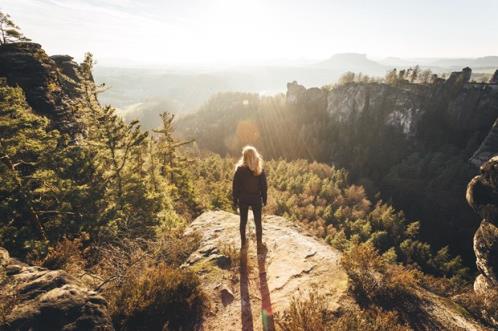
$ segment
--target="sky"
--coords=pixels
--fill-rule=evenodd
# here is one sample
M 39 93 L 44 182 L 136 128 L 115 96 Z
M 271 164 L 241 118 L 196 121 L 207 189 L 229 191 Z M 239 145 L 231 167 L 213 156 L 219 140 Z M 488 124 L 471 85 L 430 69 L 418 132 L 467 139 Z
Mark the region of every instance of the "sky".
M 371 58 L 394 57 L 410 58 L 429 57 L 449 57 L 454 58 L 498 55 L 498 0 L 473 1 L 469 0 L 364 0 L 178 0 L 0 0 L 0 10 L 9 14 L 29 38 L 41 44 L 49 54 L 69 54 L 80 60 L 86 51 L 92 52 L 97 60 L 119 64 L 226 64 L 275 63 L 298 60 L 325 59 L 336 53 L 352 52 L 365 53 Z

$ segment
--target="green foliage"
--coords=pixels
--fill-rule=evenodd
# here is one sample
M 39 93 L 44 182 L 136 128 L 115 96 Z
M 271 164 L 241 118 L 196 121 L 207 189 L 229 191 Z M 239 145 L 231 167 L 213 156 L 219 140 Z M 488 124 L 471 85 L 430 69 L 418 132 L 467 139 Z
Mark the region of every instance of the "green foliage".
M 25 252 L 39 246 L 44 247 L 48 241 L 47 228 L 52 219 L 50 215 L 59 192 L 53 189 L 53 185 L 62 181 L 53 165 L 53 156 L 58 148 L 59 132 L 48 129 L 48 120 L 32 113 L 25 101 L 22 90 L 18 88 L 0 87 L 0 176 L 2 183 L 0 190 L 0 213 L 2 217 L 2 227 L 0 227 L 0 243 L 9 249 L 18 249 Z
M 46 117 L 36 114 L 27 104 L 21 89 L 4 86 L 0 86 L 0 177 L 3 184 L 0 188 L 0 212 L 2 216 L 0 230 L 0 245 L 5 247 L 15 256 L 24 257 L 29 254 L 29 258 L 36 261 L 43 260 L 47 253 L 64 238 L 71 240 L 86 232 L 89 238 L 84 244 L 102 243 L 137 237 L 152 238 L 158 233 L 174 228 L 196 216 L 199 211 L 196 194 L 188 169 L 188 162 L 177 149 L 182 145 L 173 139 L 171 122 L 173 117 L 167 114 L 162 115 L 164 126 L 152 137 L 146 132 L 142 132 L 137 122 L 125 123 L 110 106 L 102 107 L 98 104 L 96 97 L 97 90 L 91 74 L 93 62 L 91 54 L 87 54 L 80 68 L 81 81 L 77 84 L 82 96 L 71 101 L 79 122 L 72 125 L 83 127 L 83 134 L 76 138 L 60 134 Z
M 93 152 L 93 160 L 95 168 L 101 177 L 102 182 L 105 186 L 104 193 L 105 206 L 102 210 L 102 221 L 109 225 L 109 229 L 113 234 L 126 233 L 135 236 L 150 236 L 153 232 L 153 227 L 159 223 L 158 215 L 161 206 L 159 199 L 149 194 L 145 182 L 146 177 L 143 168 L 142 152 L 145 148 L 145 140 L 148 134 L 141 132 L 137 122 L 125 124 L 123 120 L 117 116 L 111 107 L 104 107 L 87 116 L 87 125 L 90 129 L 88 138 L 86 142 L 86 147 Z

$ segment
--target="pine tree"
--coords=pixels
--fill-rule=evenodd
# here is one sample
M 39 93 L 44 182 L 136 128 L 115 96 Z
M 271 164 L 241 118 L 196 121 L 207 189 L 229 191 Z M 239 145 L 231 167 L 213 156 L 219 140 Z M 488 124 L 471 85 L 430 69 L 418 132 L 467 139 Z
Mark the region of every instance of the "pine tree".
M 173 126 L 174 114 L 165 112 L 160 115 L 162 122 L 162 128 L 152 131 L 156 133 L 155 148 L 155 152 L 151 157 L 158 160 L 159 166 L 159 173 L 173 188 L 172 192 L 177 211 L 181 214 L 185 215 L 193 212 L 194 216 L 199 211 L 199 207 L 195 197 L 196 193 L 194 189 L 193 181 L 187 168 L 191 166 L 186 158 L 181 156 L 177 151 L 179 147 L 193 142 L 193 140 L 179 142 L 174 139 L 173 134 Z
M 20 32 L 20 28 L 14 23 L 9 14 L 5 14 L 2 12 L 0 12 L 0 45 L 14 42 L 19 41 L 31 41 L 27 38 Z
M 0 242 L 7 247 L 17 251 L 27 249 L 36 242 L 47 244 L 47 233 L 43 224 L 46 202 L 43 188 L 46 183 L 54 181 L 54 174 L 48 167 L 47 161 L 57 146 L 58 131 L 48 131 L 48 121 L 43 117 L 33 114 L 27 104 L 22 89 L 3 86 L 0 89 L 0 175 L 2 183 L 0 187 L 1 204 L 0 209 L 3 225 L 0 229 Z

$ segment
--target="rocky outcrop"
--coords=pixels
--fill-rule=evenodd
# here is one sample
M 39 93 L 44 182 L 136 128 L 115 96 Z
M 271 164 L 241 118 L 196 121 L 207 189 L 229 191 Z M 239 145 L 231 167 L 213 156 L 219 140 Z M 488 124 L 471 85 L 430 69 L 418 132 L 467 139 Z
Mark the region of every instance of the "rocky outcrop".
M 252 241 L 247 252 L 239 251 L 240 244 L 238 231 L 239 221 L 238 216 L 227 212 L 205 212 L 190 225 L 188 232 L 197 232 L 203 235 L 198 250 L 191 255 L 186 264 L 198 271 L 202 279 L 205 292 L 211 294 L 211 312 L 207 315 L 203 325 L 204 330 L 218 330 L 222 324 L 226 330 L 261 330 L 261 310 L 268 325 L 273 325 L 273 315 L 288 307 L 293 297 L 304 295 L 314 289 L 328 296 L 330 309 L 337 309 L 341 297 L 347 292 L 347 277 L 339 263 L 340 253 L 329 246 L 301 233 L 284 218 L 275 216 L 266 216 L 263 221 L 264 237 L 268 250 L 263 254 L 257 255 Z M 249 231 L 253 231 L 251 222 Z M 227 264 L 227 259 L 232 262 Z
M 336 88 L 327 95 L 327 111 L 333 120 L 343 123 L 348 122 L 353 124 L 361 118 L 372 114 L 376 114 L 376 122 L 380 121 L 387 127 L 392 127 L 399 130 L 408 137 L 412 137 L 415 134 L 417 125 L 424 112 L 423 107 L 424 98 L 422 96 L 427 92 L 427 88 L 421 85 L 414 85 L 409 87 L 401 88 L 391 86 L 384 84 L 346 84 Z
M 80 84 L 79 67 L 69 56 L 57 56 L 49 57 L 38 43 L 20 42 L 0 45 L 0 77 L 5 77 L 8 85 L 21 87 L 25 93 L 27 102 L 35 112 L 51 119 L 54 127 L 64 133 L 68 133 L 74 137 L 83 132 L 83 128 L 78 119 L 78 114 L 75 105 L 79 100 L 83 100 L 82 92 L 79 88 Z
M 498 118 L 494 123 L 491 129 L 479 147 L 472 156 L 469 161 L 475 166 L 478 167 L 498 153 Z
M 320 110 L 325 108 L 327 104 L 327 92 L 324 90 L 316 87 L 307 89 L 303 86 L 294 81 L 287 84 L 287 89 L 286 102 L 290 104 L 299 105 L 304 105 L 310 109 Z
M 498 70 L 496 70 L 491 78 L 489 82 L 491 84 L 498 84 Z
M 378 83 L 349 83 L 339 86 L 329 91 L 321 90 L 321 97 L 310 98 L 317 88 L 308 89 L 294 82 L 287 84 L 287 104 L 308 106 L 317 99 L 325 98 L 324 107 L 333 119 L 342 122 L 355 122 L 361 117 L 375 114 L 375 121 L 382 121 L 387 128 L 391 127 L 397 129 L 409 138 L 419 139 L 420 132 L 419 128 L 428 121 L 440 121 L 441 129 L 458 135 L 460 140 L 467 141 L 474 139 L 481 141 L 489 131 L 493 123 L 498 116 L 498 90 L 475 87 L 471 84 L 466 85 L 470 78 L 471 68 L 465 68 L 460 72 L 455 72 L 442 84 L 434 84 L 430 85 L 401 83 L 394 85 Z
M 190 267 L 200 276 L 203 289 L 209 299 L 209 312 L 205 315 L 201 326 L 202 330 L 245 330 L 275 330 L 274 316 L 279 315 L 288 307 L 293 299 L 303 299 L 307 297 L 307 293 L 312 292 L 326 296 L 330 312 L 340 313 L 342 307 L 350 303 L 347 275 L 339 262 L 342 256 L 340 252 L 323 242 L 305 234 L 300 228 L 284 218 L 272 215 L 263 217 L 263 237 L 268 249 L 258 251 L 255 247 L 254 231 L 251 219 L 249 223 L 250 242 L 248 250 L 239 250 L 240 241 L 238 231 L 239 217 L 226 211 L 205 212 L 191 223 L 186 234 L 195 233 L 201 234 L 199 247 L 189 258 L 184 267 Z M 421 288 L 416 288 L 413 293 L 419 298 L 416 303 L 404 304 L 399 302 L 399 309 L 409 314 L 417 311 L 415 328 L 427 330 L 488 330 L 465 314 L 463 308 Z
M 475 281 L 474 286 L 476 293 L 484 299 L 498 295 L 498 189 L 498 157 L 493 157 L 480 167 L 481 174 L 473 178 L 468 185 L 467 194 L 467 200 L 469 204 L 482 219 L 481 223 L 475 234 L 473 245 L 476 258 L 476 264 L 480 274 Z
M 78 280 L 61 270 L 50 270 L 36 266 L 30 266 L 10 257 L 6 249 L 0 248 L 0 276 L 0 281 L 0 300 L 1 312 L 4 316 L 0 320 L 0 330 L 82 330 L 114 330 L 107 310 L 107 304 L 104 298 L 80 284 Z

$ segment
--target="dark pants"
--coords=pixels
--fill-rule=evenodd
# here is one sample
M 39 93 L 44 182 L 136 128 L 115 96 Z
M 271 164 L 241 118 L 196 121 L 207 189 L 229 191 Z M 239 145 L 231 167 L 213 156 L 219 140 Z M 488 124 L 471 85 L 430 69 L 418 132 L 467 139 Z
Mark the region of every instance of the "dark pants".
M 246 226 L 248 218 L 248 211 L 250 206 L 252 210 L 254 217 L 256 232 L 257 243 L 260 244 L 262 243 L 262 219 L 261 221 L 262 213 L 262 207 L 261 203 L 251 204 L 239 203 L 240 217 L 240 230 L 241 242 L 243 245 L 246 241 Z

